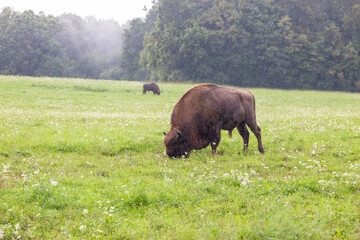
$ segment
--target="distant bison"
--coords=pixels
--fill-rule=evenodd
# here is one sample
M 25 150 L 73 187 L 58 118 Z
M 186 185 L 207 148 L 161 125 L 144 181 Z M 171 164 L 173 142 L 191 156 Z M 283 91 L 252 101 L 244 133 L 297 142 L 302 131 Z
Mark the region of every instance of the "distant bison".
M 143 86 L 143 94 L 146 94 L 147 91 L 152 91 L 154 95 L 155 94 L 160 95 L 160 90 L 159 86 L 155 83 L 145 83 Z
M 244 150 L 248 148 L 249 134 L 246 125 L 248 125 L 257 138 L 259 152 L 265 153 L 261 138 L 261 130 L 257 124 L 255 112 L 255 99 L 252 93 L 246 90 L 242 90 L 226 87 L 222 87 L 212 84 L 201 84 L 190 89 L 180 98 L 174 107 L 171 116 L 171 130 L 167 133 L 164 132 L 165 136 L 164 143 L 166 147 L 166 152 L 169 157 L 176 157 L 187 156 L 194 149 L 201 149 L 207 147 L 211 142 L 212 152 L 214 155 L 221 139 L 221 130 L 229 130 L 229 137 L 235 127 L 244 140 Z

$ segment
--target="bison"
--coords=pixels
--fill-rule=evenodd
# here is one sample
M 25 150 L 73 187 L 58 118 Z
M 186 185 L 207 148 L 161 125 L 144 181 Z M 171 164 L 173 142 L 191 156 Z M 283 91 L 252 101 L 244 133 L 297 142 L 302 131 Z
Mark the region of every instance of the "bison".
M 147 95 L 146 94 L 147 91 L 152 91 L 154 95 L 155 94 L 160 95 L 160 90 L 159 86 L 155 83 L 145 83 L 143 86 L 143 94 Z
M 215 154 L 221 138 L 221 130 L 228 130 L 230 138 L 234 128 L 236 127 L 244 142 L 244 150 L 248 148 L 249 134 L 246 125 L 250 128 L 257 138 L 259 152 L 265 153 L 261 138 L 261 130 L 257 124 L 255 112 L 255 99 L 252 93 L 246 90 L 241 90 L 227 87 L 223 87 L 212 84 L 201 84 L 190 89 L 178 100 L 173 109 L 171 116 L 171 128 L 168 133 L 164 132 L 165 136 L 164 143 L 166 147 L 166 153 L 169 157 L 174 158 L 184 156 L 188 156 L 193 149 L 201 149 L 207 147 L 211 142 L 212 154 Z

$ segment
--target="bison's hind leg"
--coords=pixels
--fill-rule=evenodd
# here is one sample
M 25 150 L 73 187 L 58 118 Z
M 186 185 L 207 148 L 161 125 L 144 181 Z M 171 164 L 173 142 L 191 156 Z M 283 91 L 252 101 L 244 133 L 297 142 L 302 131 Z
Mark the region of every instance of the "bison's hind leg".
M 237 128 L 237 129 L 239 133 L 243 139 L 244 143 L 244 151 L 247 150 L 249 141 L 249 132 L 245 124 L 245 122 L 242 122 Z
M 254 120 L 246 124 L 250 127 L 251 130 L 257 138 L 258 144 L 258 148 L 261 153 L 265 153 L 264 147 L 263 147 L 262 143 L 261 134 L 261 130 L 259 126 L 257 125 L 256 120 Z

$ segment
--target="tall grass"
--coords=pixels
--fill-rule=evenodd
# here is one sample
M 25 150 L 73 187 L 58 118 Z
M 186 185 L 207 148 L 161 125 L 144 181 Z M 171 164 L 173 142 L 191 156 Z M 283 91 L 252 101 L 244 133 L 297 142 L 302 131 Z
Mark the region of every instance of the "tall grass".
M 172 160 L 164 156 L 163 131 L 168 131 L 171 111 L 178 98 L 194 84 L 182 84 L 160 83 L 161 95 L 142 95 L 142 83 L 122 81 L 97 81 L 78 79 L 37 78 L 0 76 L 0 239 L 96 239 L 329 239 L 333 238 L 360 239 L 360 95 L 351 93 L 250 89 L 256 97 L 258 122 L 262 132 L 265 154 L 258 153 L 255 136 L 251 133 L 248 152 L 242 152 L 242 139 L 236 132 L 230 140 L 224 131 L 216 156 L 212 156 L 209 148 L 192 152 L 189 158 Z

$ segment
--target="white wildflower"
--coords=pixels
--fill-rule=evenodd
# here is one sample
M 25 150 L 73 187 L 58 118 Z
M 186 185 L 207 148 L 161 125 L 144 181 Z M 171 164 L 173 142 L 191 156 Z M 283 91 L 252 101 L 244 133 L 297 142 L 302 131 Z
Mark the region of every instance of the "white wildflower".
M 10 168 L 10 164 L 6 165 L 7 164 L 3 165 L 3 170 L 4 174 L 6 172 L 8 172 L 8 168 Z
M 56 181 L 51 180 L 51 185 L 53 186 L 57 186 L 58 184 L 58 182 Z
M 241 186 L 245 187 L 246 185 L 247 187 L 247 182 L 248 181 L 244 180 L 241 182 Z
M 85 209 L 83 211 L 84 216 L 85 214 L 86 216 L 89 212 L 89 210 Z
M 81 225 L 79 228 L 80 231 L 84 231 L 86 228 L 86 226 L 85 225 Z

